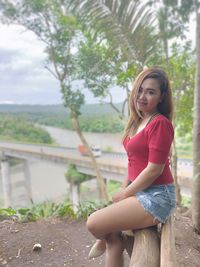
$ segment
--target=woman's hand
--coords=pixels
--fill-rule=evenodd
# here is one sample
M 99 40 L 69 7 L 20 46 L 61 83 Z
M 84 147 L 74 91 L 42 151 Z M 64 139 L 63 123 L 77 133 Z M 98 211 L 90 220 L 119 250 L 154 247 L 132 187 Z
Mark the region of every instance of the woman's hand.
M 122 200 L 128 197 L 125 195 L 125 189 L 121 189 L 120 191 L 115 194 L 112 198 L 113 203 L 114 202 L 117 202 Z

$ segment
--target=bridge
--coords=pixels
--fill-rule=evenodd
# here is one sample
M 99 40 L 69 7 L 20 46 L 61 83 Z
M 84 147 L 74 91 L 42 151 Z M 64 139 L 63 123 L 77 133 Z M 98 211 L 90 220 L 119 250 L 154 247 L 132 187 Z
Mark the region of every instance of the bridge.
M 62 164 L 67 164 L 71 163 L 76 165 L 79 171 L 86 174 L 95 175 L 95 173 L 91 165 L 91 161 L 89 157 L 85 157 L 79 154 L 77 150 L 73 148 L 59 147 L 55 146 L 35 145 L 28 144 L 10 143 L 0 142 L 0 154 L 1 160 L 9 159 L 10 158 L 14 158 L 28 160 L 32 159 L 45 160 L 51 161 L 55 163 Z M 126 170 L 126 160 L 125 155 L 116 154 L 114 157 L 112 157 L 106 154 L 100 158 L 96 158 L 101 171 L 104 178 L 109 179 L 120 181 Z M 117 155 L 118 155 L 118 160 L 117 160 Z
M 60 164 L 67 167 L 68 164 L 74 164 L 79 172 L 95 176 L 95 173 L 92 167 L 90 159 L 79 154 L 76 148 L 59 147 L 55 146 L 39 145 L 9 142 L 0 142 L 0 150 L 1 172 L 5 206 L 11 206 L 11 187 L 10 168 L 12 167 L 12 163 L 13 159 L 20 160 L 20 164 L 22 163 L 25 176 L 24 185 L 26 189 L 28 195 L 30 199 L 32 199 L 31 188 L 31 181 L 29 163 L 30 160 L 48 161 L 56 164 Z M 125 153 L 104 153 L 100 158 L 96 158 L 103 177 L 108 180 L 122 181 L 126 172 L 127 159 Z M 180 176 L 191 177 L 192 166 L 190 162 L 183 160 L 178 162 L 178 170 Z M 77 196 L 79 189 L 74 187 L 71 189 L 72 193 L 72 199 L 76 202 L 78 201 Z
M 36 160 L 43 160 L 52 162 L 56 164 L 61 164 L 65 166 L 69 164 L 74 164 L 79 172 L 95 176 L 95 172 L 91 164 L 90 158 L 80 155 L 76 149 L 71 148 L 51 146 L 26 144 L 20 143 L 0 142 L 0 151 L 1 171 L 3 190 L 5 206 L 11 206 L 11 184 L 10 169 L 12 165 L 12 160 L 16 159 L 20 160 L 20 164 L 23 163 L 23 168 L 25 176 L 24 185 L 26 189 L 28 195 L 30 199 L 32 199 L 31 188 L 31 179 L 30 174 L 29 161 L 33 159 Z M 97 158 L 98 165 L 101 171 L 103 177 L 108 180 L 122 181 L 126 170 L 126 159 L 125 155 L 116 155 L 113 157 L 108 154 L 101 157 L 102 158 Z M 76 195 L 79 190 L 75 185 L 72 189 L 72 197 L 76 203 L 78 201 Z

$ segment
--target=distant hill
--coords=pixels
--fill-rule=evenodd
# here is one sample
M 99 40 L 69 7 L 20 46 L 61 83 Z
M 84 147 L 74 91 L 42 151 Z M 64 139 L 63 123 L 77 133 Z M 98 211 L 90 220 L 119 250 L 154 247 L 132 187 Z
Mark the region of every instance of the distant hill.
M 62 105 L 18 105 L 12 104 L 14 105 L 8 104 L 0 104 L 0 112 L 3 113 L 27 113 L 38 114 L 36 113 L 59 114 L 68 115 L 69 113 L 68 109 L 67 109 Z M 116 113 L 110 105 L 111 104 L 86 104 L 88 105 L 84 105 L 81 109 L 81 111 L 83 115 L 92 116 L 99 116 L 107 114 L 111 115 L 115 115 Z M 115 105 L 121 109 L 122 105 L 123 104 L 119 103 Z
M 26 105 L 4 104 L 0 104 L 0 112 L 3 113 L 40 113 L 63 113 L 67 114 L 67 110 L 61 105 Z
M 69 116 L 69 110 L 61 105 L 10 105 L 0 104 L 0 115 L 3 116 L 10 115 L 16 118 L 23 119 L 35 123 L 43 125 L 47 125 L 61 128 L 72 129 L 71 120 Z M 123 123 L 119 118 L 115 110 L 108 104 L 88 104 L 83 106 L 81 110 L 82 114 L 79 119 L 80 126 L 82 130 L 86 131 L 97 132 L 121 132 L 124 127 Z M 116 105 L 120 110 L 122 106 L 120 103 Z

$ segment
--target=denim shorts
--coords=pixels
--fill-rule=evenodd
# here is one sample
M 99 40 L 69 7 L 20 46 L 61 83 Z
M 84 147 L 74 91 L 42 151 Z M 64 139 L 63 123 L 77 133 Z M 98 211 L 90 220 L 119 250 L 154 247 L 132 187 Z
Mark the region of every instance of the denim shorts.
M 176 205 L 176 201 L 175 186 L 174 184 L 169 184 L 165 185 L 153 185 L 142 191 L 136 193 L 135 195 L 138 200 L 145 210 L 145 211 L 149 212 L 152 216 L 160 222 L 163 223 L 165 222 L 172 212 Z

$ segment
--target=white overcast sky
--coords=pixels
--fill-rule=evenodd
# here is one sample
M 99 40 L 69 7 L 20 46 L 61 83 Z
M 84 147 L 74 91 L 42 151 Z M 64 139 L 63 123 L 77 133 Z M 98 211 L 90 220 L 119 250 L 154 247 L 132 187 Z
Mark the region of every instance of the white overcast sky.
M 26 31 L 20 26 L 14 25 L 9 26 L 0 24 L 0 98 L 0 103 L 35 104 L 58 104 L 62 103 L 62 96 L 60 92 L 59 85 L 53 76 L 44 68 L 46 56 L 44 52 L 44 46 L 32 32 Z M 121 102 L 125 97 L 120 89 L 114 88 L 112 89 L 114 102 Z M 99 102 L 89 92 L 85 91 L 87 103 Z M 189 38 L 194 40 L 194 23 L 192 23 L 189 35 Z
M 50 73 L 45 67 L 46 54 L 44 53 L 45 45 L 36 37 L 34 33 L 27 31 L 22 27 L 17 25 L 11 25 L 9 26 L 0 24 L 0 75 L 1 79 L 0 84 L 0 104 L 6 103 L 11 104 L 43 104 L 41 105 L 50 104 L 62 104 L 62 95 L 60 92 L 58 81 Z M 125 96 L 120 88 L 112 88 L 114 102 L 121 102 Z M 94 97 L 88 90 L 84 90 L 86 103 L 93 103 L 101 101 Z

